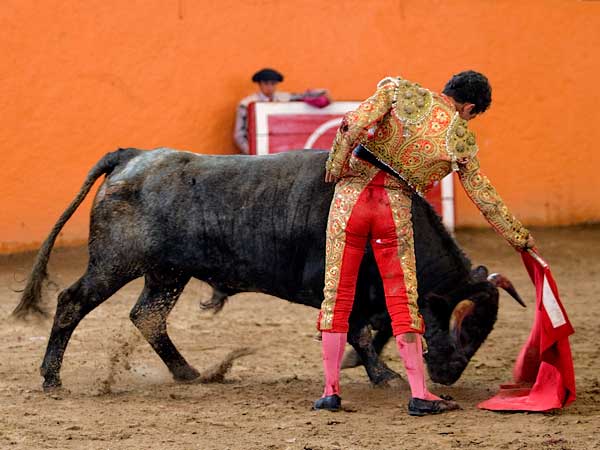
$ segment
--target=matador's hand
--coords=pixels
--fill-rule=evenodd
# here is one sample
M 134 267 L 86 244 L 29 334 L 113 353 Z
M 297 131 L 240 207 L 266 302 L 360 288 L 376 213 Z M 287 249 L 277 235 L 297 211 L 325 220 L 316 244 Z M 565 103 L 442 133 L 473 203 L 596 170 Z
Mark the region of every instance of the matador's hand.
M 529 249 L 534 249 L 536 245 L 534 238 L 530 235 L 529 234 L 527 241 L 523 247 L 518 249 L 519 251 L 524 252 L 528 250 Z
M 339 177 L 338 177 L 332 173 L 330 171 L 326 170 L 325 177 L 325 182 L 328 183 L 332 183 L 337 182 Z

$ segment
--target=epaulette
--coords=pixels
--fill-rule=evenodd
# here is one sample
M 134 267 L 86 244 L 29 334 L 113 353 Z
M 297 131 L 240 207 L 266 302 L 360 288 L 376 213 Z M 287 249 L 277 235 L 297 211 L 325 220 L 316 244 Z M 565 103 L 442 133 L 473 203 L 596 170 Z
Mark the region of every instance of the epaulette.
M 427 117 L 433 106 L 433 94 L 427 89 L 422 87 L 418 84 L 410 81 L 399 78 L 397 81 L 397 87 L 394 99 L 394 104 L 393 109 L 396 116 L 402 123 L 409 124 L 417 124 Z
M 448 128 L 446 138 L 446 148 L 452 160 L 452 168 L 454 171 L 458 170 L 458 164 L 464 164 L 470 160 L 478 151 L 475 135 L 467 126 L 467 121 L 461 118 L 457 111 L 454 116 L 450 125 Z
M 386 85 L 391 83 L 392 84 L 395 86 L 398 86 L 399 80 L 398 78 L 391 77 L 387 77 L 383 79 L 377 84 L 377 88 L 379 88 Z

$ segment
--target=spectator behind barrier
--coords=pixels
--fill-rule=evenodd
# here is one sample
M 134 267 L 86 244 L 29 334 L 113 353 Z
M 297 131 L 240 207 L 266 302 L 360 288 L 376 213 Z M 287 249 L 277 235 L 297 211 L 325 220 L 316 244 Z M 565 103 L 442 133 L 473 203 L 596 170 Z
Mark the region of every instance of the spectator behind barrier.
M 246 97 L 240 101 L 237 108 L 234 135 L 234 140 L 241 153 L 248 154 L 249 150 L 248 135 L 248 107 L 251 103 L 258 102 L 279 102 L 302 101 L 314 107 L 322 108 L 327 106 L 332 102 L 326 89 L 316 89 L 308 90 L 301 94 L 296 94 L 277 91 L 277 85 L 284 80 L 283 75 L 274 69 L 264 68 L 255 73 L 252 77 L 252 81 L 258 84 L 258 92 Z

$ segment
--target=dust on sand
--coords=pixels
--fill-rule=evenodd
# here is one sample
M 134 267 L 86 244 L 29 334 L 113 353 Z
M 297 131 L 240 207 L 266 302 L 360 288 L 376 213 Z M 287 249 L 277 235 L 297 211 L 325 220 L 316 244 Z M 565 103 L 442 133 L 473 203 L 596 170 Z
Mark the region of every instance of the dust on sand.
M 503 294 L 498 321 L 489 339 L 475 356 L 460 380 L 451 387 L 432 385 L 433 392 L 452 395 L 464 409 L 444 415 L 420 418 L 407 417 L 406 406 L 409 396 L 404 383 L 388 389 L 371 388 L 361 367 L 344 371 L 341 379 L 346 410 L 340 413 L 312 412 L 309 407 L 322 391 L 320 344 L 314 340 L 316 310 L 259 294 L 235 295 L 219 315 L 201 311 L 197 303 L 208 298 L 211 290 L 201 282 L 190 283 L 169 319 L 169 333 L 182 354 L 205 376 L 224 381 L 217 384 L 176 384 L 163 364 L 127 317 L 141 290 L 141 280 L 129 284 L 91 314 L 77 327 L 65 355 L 62 373 L 64 389 L 51 394 L 42 393 L 39 368 L 50 330 L 50 321 L 15 322 L 7 316 L 19 300 L 16 292 L 32 263 L 32 254 L 0 257 L 0 449 L 323 449 L 410 449 L 457 448 L 486 449 L 600 449 L 600 388 L 598 331 L 600 327 L 600 226 L 534 230 L 541 251 L 550 264 L 577 334 L 571 337 L 579 399 L 567 410 L 544 414 L 502 414 L 478 410 L 476 404 L 494 394 L 499 383 L 510 381 L 512 364 L 528 334 L 534 308 L 523 309 Z M 461 231 L 457 237 L 473 260 L 510 277 L 528 305 L 534 305 L 533 290 L 518 256 L 491 231 Z M 52 256 L 49 272 L 63 289 L 83 273 L 86 261 L 86 249 L 57 249 Z M 401 364 L 391 344 L 383 352 L 388 365 L 402 373 Z M 252 348 L 255 352 L 233 362 L 238 348 Z M 57 295 L 51 293 L 51 310 Z

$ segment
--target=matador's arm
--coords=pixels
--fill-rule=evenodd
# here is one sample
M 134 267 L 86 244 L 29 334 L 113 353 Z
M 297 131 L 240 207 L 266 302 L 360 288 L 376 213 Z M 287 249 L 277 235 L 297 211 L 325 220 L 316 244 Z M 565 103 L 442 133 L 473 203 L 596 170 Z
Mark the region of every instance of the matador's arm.
M 340 177 L 352 151 L 366 135 L 370 127 L 390 110 L 394 100 L 397 84 L 397 80 L 392 78 L 386 78 L 379 83 L 377 91 L 369 98 L 360 104 L 356 110 L 350 112 L 345 115 L 334 140 L 330 154 L 326 164 L 326 170 L 336 177 Z
M 486 219 L 498 233 L 502 235 L 513 247 L 519 250 L 526 250 L 530 233 L 512 213 L 508 209 L 499 195 L 486 176 L 481 173 L 479 161 L 475 155 L 464 164 L 460 164 L 458 173 L 462 184 L 471 200 L 475 203 Z

